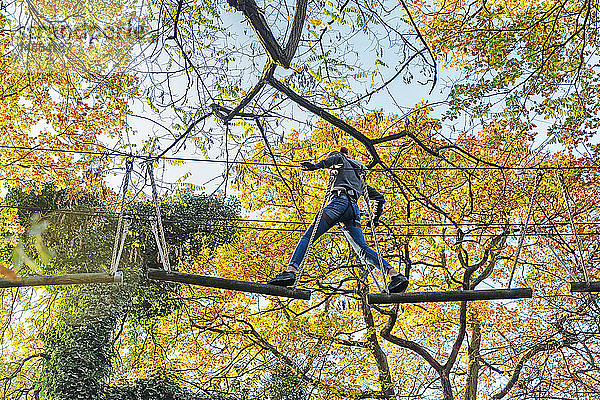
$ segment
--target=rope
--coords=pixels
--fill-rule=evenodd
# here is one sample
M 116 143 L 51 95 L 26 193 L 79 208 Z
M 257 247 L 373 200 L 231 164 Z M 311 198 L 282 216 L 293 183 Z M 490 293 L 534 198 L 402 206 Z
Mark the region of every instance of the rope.
M 151 183 L 153 200 L 155 207 L 156 217 L 156 221 L 152 221 L 152 226 L 160 256 L 162 260 L 163 266 L 167 272 L 171 272 L 171 268 L 168 255 L 164 231 L 156 187 L 154 178 L 152 162 L 147 162 L 147 168 Z
M 116 232 L 111 261 L 110 274 L 114 275 L 118 268 L 124 244 L 125 237 L 126 237 L 130 222 L 127 220 L 124 228 L 123 225 L 123 217 L 126 194 L 128 189 L 129 181 L 133 167 L 133 162 L 131 158 L 128 158 L 126 162 L 126 172 L 123 183 L 122 196 L 119 215 Z
M 114 265 L 114 270 L 111 269 L 111 274 L 113 275 L 115 274 L 121 258 L 124 246 L 126 235 L 128 231 L 131 224 L 131 221 L 128 217 L 125 221 L 123 229 L 123 234 L 121 237 L 121 241 L 119 247 L 119 251 L 116 259 L 116 263 Z
M 380 251 L 379 245 L 375 231 L 373 220 L 373 213 L 370 205 L 370 201 L 366 182 L 365 173 L 361 172 L 360 176 L 363 189 L 364 200 L 365 200 L 370 223 L 370 227 L 376 249 L 380 271 L 382 272 L 384 283 L 384 287 L 383 292 L 388 293 L 387 288 L 388 284 L 387 281 L 387 277 L 383 267 L 383 260 Z M 375 277 L 371 268 L 369 268 L 369 272 L 374 281 L 375 282 L 379 292 L 382 292 L 381 286 Z
M 577 279 L 573 273 L 571 268 L 569 268 L 559 255 L 558 255 L 553 246 L 545 235 L 541 235 L 537 228 L 535 228 L 536 233 L 540 236 L 552 253 L 555 259 L 561 264 L 564 269 L 569 275 L 572 281 L 576 281 Z
M 307 246 L 307 249 L 301 262 L 298 268 L 295 281 L 292 289 L 295 290 L 300 279 L 303 273 L 305 262 L 314 240 L 315 235 L 321 221 L 324 209 L 329 199 L 338 171 L 333 169 L 329 173 L 329 181 L 326 188 L 325 193 L 324 199 L 321 207 L 315 218 L 313 225 L 313 229 Z
M 533 194 L 531 198 L 525 222 L 520 235 L 518 243 L 513 266 L 509 280 L 508 287 L 510 290 L 515 270 L 517 266 L 520 253 L 524 241 L 525 233 L 528 228 L 529 223 L 533 208 L 533 205 L 537 197 L 541 180 L 543 176 L 543 172 L 539 172 L 536 176 L 535 184 Z
M 161 244 L 160 243 L 160 237 L 158 231 L 157 224 L 157 220 L 155 219 L 150 220 L 152 231 L 154 235 L 155 240 L 157 244 L 158 254 L 159 252 L 159 257 L 162 263 L 165 270 L 170 271 L 170 266 L 168 256 L 165 255 L 164 250 Z
M 570 197 L 566 186 L 564 180 L 564 176 L 562 172 L 556 174 L 558 180 L 562 191 L 563 197 L 567 211 L 570 224 L 572 232 L 576 239 L 576 243 L 578 248 L 579 253 L 579 257 L 575 256 L 576 260 L 579 264 L 584 273 L 585 283 L 589 284 L 590 280 L 587 269 L 583 260 L 583 255 L 582 248 L 579 236 L 576 231 L 571 210 L 569 205 L 569 201 Z

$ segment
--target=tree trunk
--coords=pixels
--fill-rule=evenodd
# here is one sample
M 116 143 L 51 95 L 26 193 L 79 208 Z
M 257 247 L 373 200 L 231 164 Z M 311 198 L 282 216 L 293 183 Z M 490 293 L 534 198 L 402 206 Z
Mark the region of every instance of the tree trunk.
M 454 400 L 454 397 L 452 391 L 452 387 L 449 376 L 449 372 L 445 370 L 440 374 L 440 378 L 442 387 L 442 391 L 444 396 L 444 400 Z
M 364 293 L 366 288 L 363 287 L 359 289 L 362 293 L 361 298 L 361 306 L 364 320 L 369 333 L 367 335 L 366 339 L 370 344 L 369 348 L 375 360 L 379 374 L 379 382 L 381 387 L 381 391 L 385 399 L 393 399 L 395 395 L 395 390 L 386 353 L 385 353 L 381 347 L 375 332 L 375 325 L 373 316 L 370 308 L 366 301 L 366 293 Z
M 478 378 L 478 374 L 480 369 L 479 354 L 481 339 L 481 326 L 479 321 L 475 320 L 473 323 L 472 335 L 469 347 L 468 357 L 469 361 L 467 380 L 466 384 L 464 400 L 476 400 L 477 396 Z

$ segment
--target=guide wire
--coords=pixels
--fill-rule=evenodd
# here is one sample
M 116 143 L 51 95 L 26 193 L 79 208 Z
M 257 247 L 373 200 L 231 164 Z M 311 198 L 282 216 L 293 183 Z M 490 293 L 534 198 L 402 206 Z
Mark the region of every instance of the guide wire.
M 510 289 L 516 268 L 518 263 L 518 259 L 521 251 L 526 231 L 527 231 L 531 215 L 533 210 L 533 206 L 538 194 L 540 184 L 543 176 L 543 172 L 539 172 L 536 176 L 534 190 L 530 202 L 524 226 L 522 228 L 518 243 L 514 261 L 513 266 L 509 280 L 508 284 L 508 288 Z
M 583 255 L 581 242 L 578 234 L 575 228 L 573 221 L 573 217 L 569 203 L 570 197 L 568 190 L 564 181 L 564 175 L 562 171 L 556 173 L 557 181 L 558 179 L 561 188 L 563 197 L 565 204 L 572 232 L 575 237 L 578 250 L 579 254 L 579 257 L 575 256 L 576 260 L 579 264 L 584 274 L 584 278 L 587 284 L 589 284 L 590 280 L 587 268 L 583 260 Z

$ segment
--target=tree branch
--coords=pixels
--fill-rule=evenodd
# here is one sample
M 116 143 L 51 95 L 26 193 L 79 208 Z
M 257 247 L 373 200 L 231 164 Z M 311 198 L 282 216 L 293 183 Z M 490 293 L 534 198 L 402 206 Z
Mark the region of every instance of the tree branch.
M 410 20 L 413 27 L 419 38 L 427 50 L 430 55 L 432 59 L 432 66 L 434 70 L 434 77 L 432 86 L 430 92 L 431 93 L 435 87 L 437 80 L 437 65 L 435 57 L 433 53 L 422 35 L 413 18 L 411 13 L 404 0 L 400 0 L 400 4 L 401 3 Z
M 275 89 L 285 94 L 288 98 L 307 110 L 315 114 L 356 139 L 364 145 L 369 153 L 372 157 L 372 160 L 367 167 L 371 168 L 381 162 L 381 160 L 373 144 L 373 140 L 367 137 L 351 125 L 320 107 L 310 102 L 276 79 L 271 78 L 269 82 Z
M 397 320 L 397 314 L 389 316 L 388 320 L 380 332 L 381 337 L 388 341 L 401 347 L 412 351 L 419 355 L 439 374 L 443 374 L 443 366 L 436 360 L 433 357 L 426 349 L 417 343 L 409 340 L 403 339 L 392 334 L 391 332 Z
M 157 160 L 161 158 L 178 143 L 188 135 L 193 129 L 197 124 L 203 121 L 214 113 L 211 112 L 204 115 L 196 120 L 190 124 L 186 130 L 177 138 L 163 151 L 158 155 L 154 157 L 153 158 Z
M 372 139 L 372 144 L 377 144 L 386 142 L 399 139 L 409 135 L 409 132 L 405 130 L 401 131 L 401 132 L 383 137 L 381 138 Z
M 468 371 L 464 396 L 464 400 L 477 400 L 477 392 L 479 377 L 480 363 L 481 355 L 480 357 L 481 333 L 481 323 L 476 319 L 473 323 L 471 343 L 470 342 L 468 353 Z
M 176 15 L 174 19 L 174 25 L 173 36 L 166 38 L 169 39 L 176 39 L 178 35 L 178 24 L 181 11 L 182 8 L 183 0 L 179 0 L 177 8 Z
M 269 61 L 265 66 L 262 75 L 260 79 L 257 83 L 252 89 L 238 105 L 232 110 L 228 114 L 224 119 L 224 122 L 228 122 L 238 115 L 238 114 L 259 92 L 273 75 L 276 66 L 273 62 Z
M 309 337 L 319 340 L 337 344 L 350 347 L 368 348 L 369 346 L 368 342 L 361 341 L 349 340 L 332 337 L 328 337 L 310 332 L 304 333 Z
M 506 396 L 516 383 L 520 375 L 520 373 L 526 362 L 540 352 L 556 350 L 562 347 L 575 343 L 576 341 L 572 339 L 565 338 L 565 339 L 559 341 L 555 340 L 550 340 L 546 342 L 539 343 L 530 349 L 522 356 L 517 364 L 514 368 L 510 378 L 504 388 L 494 395 L 492 397 L 493 399 L 498 400 Z
M 387 396 L 394 397 L 395 392 L 391 376 L 390 369 L 386 354 L 382 349 L 377 338 L 373 316 L 366 299 L 366 290 L 363 289 L 361 295 L 361 307 L 367 330 L 366 341 L 370 344 L 369 348 L 375 360 L 378 369 L 379 375 L 378 379 L 383 393 Z
M 289 68 L 289 60 L 281 47 L 273 35 L 264 17 L 262 10 L 259 8 L 254 0 L 228 0 L 228 4 L 245 15 L 251 26 L 258 36 L 259 40 L 263 46 L 271 60 L 285 68 Z
M 449 374 L 453 366 L 457 359 L 458 353 L 466 335 L 467 315 L 467 301 L 462 301 L 460 307 L 460 311 L 459 331 L 456 339 L 453 345 L 452 350 L 444 367 L 446 374 Z
M 266 147 L 273 162 L 278 175 L 288 190 L 290 196 L 295 208 L 299 218 L 303 222 L 305 222 L 304 218 L 304 214 L 302 213 L 294 195 L 294 192 L 292 188 L 289 184 L 287 179 L 283 175 L 278 164 L 273 151 L 268 140 L 266 133 L 259 119 L 255 117 L 255 121 L 260 132 Z
M 275 346 L 270 343 L 259 334 L 249 322 L 242 320 L 236 320 L 249 328 L 248 331 L 254 339 L 250 338 L 250 340 L 260 347 L 269 352 L 284 363 L 302 380 L 316 388 L 322 389 L 345 398 L 350 398 L 354 399 L 359 398 L 385 398 L 389 397 L 378 391 L 367 390 L 357 393 L 352 390 L 348 390 L 324 384 L 319 380 L 310 377 L 300 369 L 292 359 L 279 351 Z
M 307 0 L 297 0 L 294 18 L 289 39 L 284 53 L 286 57 L 287 68 L 290 64 L 297 49 L 299 41 L 300 40 L 304 22 L 306 18 Z

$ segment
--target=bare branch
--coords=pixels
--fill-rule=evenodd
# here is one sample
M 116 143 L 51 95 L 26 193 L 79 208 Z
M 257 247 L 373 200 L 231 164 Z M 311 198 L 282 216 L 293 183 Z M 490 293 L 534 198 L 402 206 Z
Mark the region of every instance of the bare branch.
M 399 346 L 410 350 L 421 356 L 439 375 L 443 372 L 443 366 L 422 346 L 415 342 L 395 336 L 391 332 L 397 320 L 397 314 L 393 314 L 388 319 L 388 320 L 380 332 L 381 337 L 390 342 Z
M 227 116 L 224 120 L 224 122 L 227 122 L 234 118 L 260 91 L 264 86 L 268 80 L 272 78 L 275 68 L 275 64 L 271 62 L 267 62 L 264 68 L 263 73 L 260 79 L 250 92 L 246 96 Z
M 432 66 L 434 70 L 434 76 L 433 83 L 431 88 L 430 93 L 431 94 L 437 82 L 437 66 L 436 59 L 427 42 L 421 33 L 415 22 L 409 9 L 404 0 L 400 0 L 401 3 L 410 20 L 413 27 L 419 38 L 427 50 L 431 57 L 432 61 Z
M 368 334 L 366 336 L 366 341 L 370 344 L 369 348 L 375 360 L 379 374 L 379 382 L 382 388 L 382 392 L 388 396 L 393 396 L 395 393 L 391 376 L 390 369 L 387 357 L 385 353 L 382 349 L 377 338 L 373 316 L 366 299 L 366 290 L 363 290 L 361 297 L 361 307 Z
M 556 340 L 550 340 L 537 344 L 526 352 L 520 359 L 514 368 L 510 378 L 504 387 L 491 398 L 498 400 L 506 396 L 516 383 L 525 364 L 528 361 L 540 352 L 556 350 L 563 347 L 567 346 L 576 342 L 577 341 L 573 339 L 566 338 L 560 341 Z
M 259 40 L 263 46 L 271 60 L 285 68 L 289 68 L 289 61 L 280 45 L 274 37 L 266 21 L 262 11 L 257 5 L 254 0 L 228 0 L 228 4 L 245 15 L 251 26 L 258 36 Z
M 305 19 L 306 19 L 307 0 L 297 0 L 296 5 L 295 13 L 290 35 L 285 51 L 286 60 L 287 68 L 290 64 L 297 49 L 300 40 Z
M 269 82 L 273 87 L 283 93 L 289 98 L 300 106 L 317 115 L 333 125 L 356 139 L 364 145 L 369 153 L 372 157 L 372 160 L 367 167 L 371 168 L 376 165 L 381 161 L 371 139 L 367 137 L 355 128 L 346 122 L 330 113 L 324 109 L 310 102 L 276 79 L 271 78 Z

